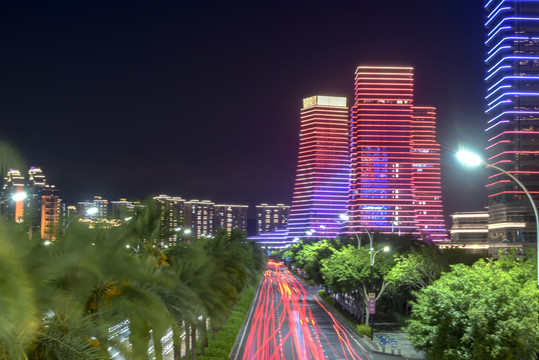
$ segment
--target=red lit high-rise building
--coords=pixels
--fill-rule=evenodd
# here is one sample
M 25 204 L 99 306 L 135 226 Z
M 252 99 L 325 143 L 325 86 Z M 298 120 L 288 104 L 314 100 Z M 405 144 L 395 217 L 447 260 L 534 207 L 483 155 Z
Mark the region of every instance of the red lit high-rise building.
M 440 156 L 440 146 L 436 141 L 436 109 L 433 107 L 414 107 L 411 129 L 411 151 L 412 173 L 412 187 L 414 214 L 416 227 L 420 234 L 421 239 L 425 240 L 438 241 L 447 239 L 447 232 L 445 226 L 442 204 L 441 185 Z
M 413 67 L 371 66 L 359 66 L 356 71 L 354 103 L 351 114 L 351 174 L 349 200 L 349 215 L 351 228 L 387 233 L 396 232 L 413 235 L 425 239 L 447 239 L 441 208 L 440 179 L 440 155 L 439 146 L 435 140 L 435 115 L 434 108 L 413 107 Z

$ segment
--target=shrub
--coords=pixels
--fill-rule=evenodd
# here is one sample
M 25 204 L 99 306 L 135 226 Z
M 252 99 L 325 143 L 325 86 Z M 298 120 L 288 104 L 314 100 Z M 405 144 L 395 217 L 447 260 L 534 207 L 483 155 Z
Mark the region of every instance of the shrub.
M 370 336 L 371 332 L 371 327 L 364 324 L 356 324 L 355 331 L 361 336 Z

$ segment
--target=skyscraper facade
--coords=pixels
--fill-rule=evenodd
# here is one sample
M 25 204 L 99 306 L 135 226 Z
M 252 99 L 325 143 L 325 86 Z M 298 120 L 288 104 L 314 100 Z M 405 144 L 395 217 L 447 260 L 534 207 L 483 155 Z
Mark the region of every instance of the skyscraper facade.
M 485 61 L 487 68 L 485 79 L 487 84 L 486 107 L 487 123 L 485 129 L 488 141 L 486 149 L 487 162 L 503 169 L 520 180 L 535 199 L 539 199 L 539 1 L 528 1 L 486 0 L 485 5 L 487 16 L 485 21 L 487 50 Z M 493 243 L 523 242 L 533 240 L 536 234 L 535 222 L 529 201 L 521 188 L 500 171 L 490 169 L 488 183 L 489 241 Z
M 257 235 L 265 233 L 271 233 L 281 229 L 286 229 L 288 225 L 288 222 L 290 210 L 290 206 L 282 204 L 271 205 L 264 203 L 256 206 Z
M 19 170 L 10 169 L 4 179 L 2 191 L 2 213 L 5 219 L 9 221 L 22 222 L 24 217 L 25 204 L 24 199 L 19 196 L 25 192 L 25 181 L 24 176 L 22 176 Z
M 61 201 L 58 189 L 50 185 L 45 185 L 41 191 L 40 211 L 41 213 L 40 225 L 41 229 L 41 238 L 44 239 L 54 241 L 56 240 L 60 229 Z
M 351 178 L 349 214 L 351 226 L 358 229 L 366 228 L 371 231 L 390 232 L 396 225 L 404 232 L 417 234 L 414 216 L 412 185 L 411 136 L 413 93 L 413 67 L 375 67 L 361 66 L 356 69 L 355 86 L 355 100 L 351 113 Z
M 348 192 L 350 168 L 349 157 L 349 120 L 348 109 L 345 97 L 322 96 L 318 95 L 304 99 L 301 111 L 300 137 L 296 177 L 288 227 L 288 238 L 293 239 L 297 237 L 319 237 L 323 236 L 336 237 L 342 228 L 339 222 L 339 215 L 346 212 L 348 201 Z
M 361 231 L 365 229 L 387 233 L 396 232 L 410 234 L 425 240 L 439 241 L 448 237 L 443 218 L 440 177 L 440 148 L 435 139 L 435 109 L 431 107 L 414 107 L 413 67 L 379 66 L 359 66 L 356 71 L 354 104 L 351 111 L 351 140 L 350 145 L 351 171 L 349 207 L 350 227 L 352 231 Z
M 238 205 L 216 204 L 214 207 L 214 231 L 217 231 L 219 229 L 226 229 L 229 235 L 232 231 L 232 229 L 238 229 L 244 232 L 247 232 L 247 227 L 248 205 Z
M 442 204 L 440 157 L 440 146 L 436 140 L 436 109 L 432 107 L 419 107 L 415 106 L 411 108 L 413 112 L 410 140 L 410 149 L 412 168 L 412 191 L 415 225 L 421 239 L 436 242 L 448 239 L 445 225 Z M 399 226 L 398 220 L 394 225 Z

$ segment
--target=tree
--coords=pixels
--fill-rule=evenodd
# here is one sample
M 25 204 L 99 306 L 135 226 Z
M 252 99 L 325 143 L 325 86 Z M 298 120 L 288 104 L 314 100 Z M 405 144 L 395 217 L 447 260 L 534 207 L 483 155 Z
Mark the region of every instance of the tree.
M 322 240 L 324 241 L 314 243 L 310 245 L 304 245 L 297 253 L 294 258 L 296 265 L 304 270 L 310 279 L 311 279 L 317 283 L 324 285 L 324 278 L 322 277 L 320 264 L 323 259 L 327 259 L 333 254 L 335 250 L 327 240 Z
M 443 271 L 449 270 L 449 267 L 442 255 L 436 247 L 424 247 L 417 249 L 413 249 L 409 252 L 395 257 L 395 264 L 388 274 L 386 280 L 394 286 L 401 286 L 418 290 L 426 287 L 439 278 Z
M 480 260 L 470 267 L 462 264 L 454 265 L 451 272 L 443 274 L 438 280 L 418 293 L 417 300 L 413 303 L 411 319 L 407 331 L 411 334 L 410 338 L 415 347 L 425 351 L 430 359 L 474 359 L 478 360 L 487 359 L 535 359 L 539 348 L 539 325 L 538 321 L 539 303 L 539 291 L 536 286 L 536 265 L 533 259 L 524 262 L 505 258 L 500 261 L 492 261 Z
M 327 285 L 335 292 L 341 294 L 353 294 L 357 300 L 361 299 L 365 313 L 365 324 L 368 325 L 369 319 L 369 314 L 367 304 L 369 299 L 368 295 L 371 287 L 371 278 L 370 255 L 369 251 L 359 250 L 353 246 L 349 245 L 336 252 L 327 259 L 323 260 L 321 273 Z M 388 256 L 379 256 L 374 265 L 374 290 L 377 300 L 382 296 L 388 284 L 384 277 L 389 271 L 393 262 L 392 258 Z
M 34 286 L 31 278 L 25 268 L 24 259 L 24 251 L 17 251 L 16 244 L 22 244 L 29 241 L 23 232 L 8 228 L 3 222 L 0 226 L 0 348 L 0 359 L 17 359 L 22 358 L 25 350 L 35 338 L 35 332 L 38 328 L 40 316 L 38 312 Z

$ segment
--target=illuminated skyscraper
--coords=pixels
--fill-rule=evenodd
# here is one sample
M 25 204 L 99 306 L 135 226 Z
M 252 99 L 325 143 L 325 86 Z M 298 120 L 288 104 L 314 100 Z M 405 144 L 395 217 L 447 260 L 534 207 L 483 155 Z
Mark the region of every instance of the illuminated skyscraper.
M 342 97 L 320 96 L 313 96 L 303 100 L 303 107 L 301 111 L 301 118 L 299 148 L 297 168 L 293 199 L 290 211 L 288 239 L 307 237 L 319 237 L 323 236 L 336 237 L 341 230 L 341 226 L 338 222 L 340 214 L 345 213 L 347 208 L 350 167 L 349 156 L 349 119 L 346 98 Z M 305 234 L 309 230 L 311 235 Z
M 425 240 L 436 240 L 447 239 L 442 210 L 440 176 L 440 148 L 435 139 L 435 109 L 431 107 L 413 107 L 413 67 L 393 67 L 361 66 L 356 69 L 355 88 L 355 101 L 351 113 L 351 173 L 349 206 L 350 226 L 359 231 L 365 228 L 385 233 L 396 232 L 410 234 Z
M 539 1 L 489 0 L 484 2 L 487 13 L 485 24 L 487 36 L 486 40 L 487 52 L 486 57 L 487 71 L 485 79 L 487 84 L 486 109 L 487 120 L 486 131 L 488 140 L 486 151 L 488 162 L 502 168 L 516 177 L 524 184 L 535 199 L 539 199 Z M 520 187 L 501 172 L 490 169 L 487 186 L 489 201 L 489 242 L 517 242 L 535 240 L 535 222 L 529 201 Z
M 402 232 L 417 234 L 414 216 L 412 185 L 411 136 L 413 92 L 413 67 L 373 67 L 361 66 L 356 69 L 355 88 L 355 102 L 352 109 L 351 142 L 351 179 L 349 215 L 351 225 L 359 230 L 365 227 L 372 231 L 389 232 L 397 225 Z
M 12 200 L 14 197 L 17 198 L 16 194 L 20 194 L 25 193 L 25 180 L 19 170 L 10 169 L 4 180 L 2 192 L 2 213 L 5 218 L 10 221 L 22 222 L 24 217 L 25 203 L 23 199 Z
M 50 185 L 46 185 L 42 188 L 41 195 L 40 208 L 41 216 L 40 222 L 41 238 L 44 239 L 54 241 L 57 239 L 60 224 L 61 202 L 59 195 L 58 189 Z
M 282 204 L 271 205 L 265 204 L 256 205 L 257 236 L 264 233 L 271 233 L 277 230 L 287 228 L 290 210 L 290 206 Z
M 184 227 L 191 229 L 190 237 L 191 239 L 210 236 L 213 234 L 214 226 L 214 202 L 207 200 L 192 200 L 184 202 Z
M 231 234 L 232 229 L 236 228 L 244 232 L 247 232 L 247 225 L 248 205 L 235 205 L 215 204 L 214 207 L 214 232 L 222 228 L 227 230 L 228 234 Z
M 411 129 L 411 151 L 412 173 L 412 189 L 415 225 L 422 240 L 438 241 L 447 239 L 447 232 L 445 226 L 442 204 L 440 158 L 440 146 L 436 141 L 436 109 L 432 107 L 414 107 Z M 394 225 L 399 226 L 398 220 Z

